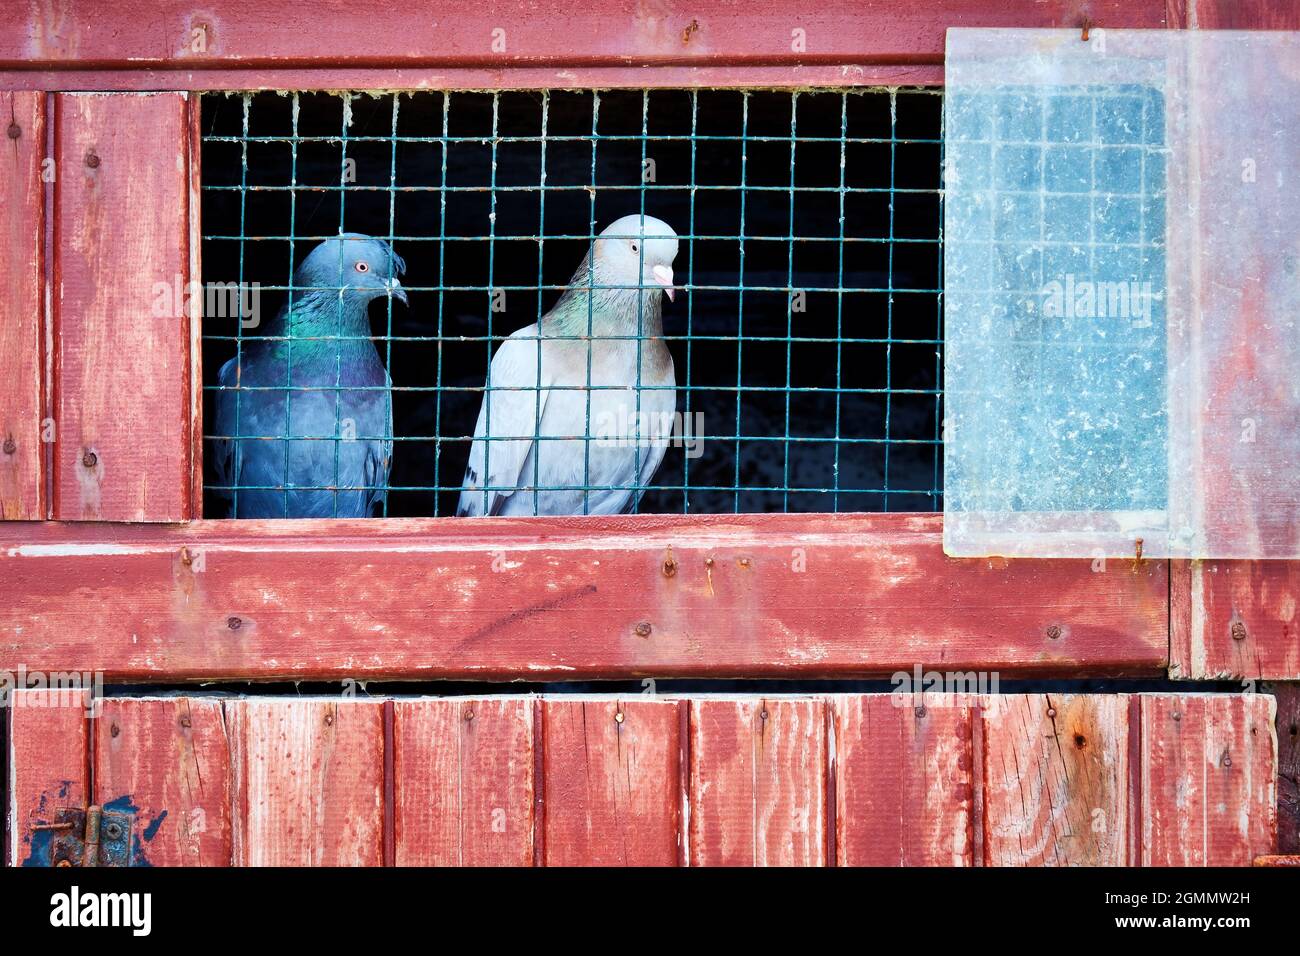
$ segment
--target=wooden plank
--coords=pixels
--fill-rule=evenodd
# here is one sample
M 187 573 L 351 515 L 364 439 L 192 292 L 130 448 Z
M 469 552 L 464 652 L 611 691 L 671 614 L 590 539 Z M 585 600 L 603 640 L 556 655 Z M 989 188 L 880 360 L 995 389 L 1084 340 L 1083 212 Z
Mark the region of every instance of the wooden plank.
M 230 754 L 221 701 L 215 698 L 107 698 L 102 702 L 100 716 L 94 723 L 94 780 L 96 803 L 116 807 L 136 813 L 135 865 L 202 866 L 230 866 L 232 855 L 230 811 Z
M 809 866 L 826 864 L 826 707 L 822 700 L 748 698 L 696 700 L 690 702 L 689 859 L 691 866 Z
M 1274 852 L 1276 844 L 1277 745 L 1274 736 L 1275 699 L 1269 695 L 1143 695 L 1142 704 L 1143 863 L 1154 866 L 1199 866 L 1250 865 L 1254 857 Z
M 1300 8 L 1291 0 L 1170 0 L 1171 14 L 1176 9 L 1182 13 L 1181 25 L 1195 29 L 1246 29 L 1263 30 L 1276 29 L 1295 30 L 1300 29 Z
M 53 516 L 61 520 L 176 521 L 190 517 L 190 337 L 183 298 L 189 279 L 188 197 L 185 94 L 165 93 L 134 96 L 60 93 L 55 99 L 55 137 L 58 178 L 55 186 L 53 320 L 57 335 L 54 388 L 57 429 L 55 448 Z
M 986 696 L 982 710 L 984 753 L 975 757 L 983 761 L 984 863 L 991 866 L 1123 865 L 1127 862 L 1128 804 L 1128 708 L 1126 695 L 1030 695 Z
M 250 698 L 225 703 L 234 779 L 233 859 L 238 866 L 380 866 L 383 859 L 383 734 L 382 705 L 379 701 L 267 698 Z
M 402 866 L 530 866 L 533 861 L 533 699 L 529 697 L 493 698 L 468 697 L 394 702 L 395 863 Z
M 835 677 L 910 671 L 916 662 L 943 661 L 945 669 L 1028 674 L 1159 674 L 1169 659 L 1167 562 L 1145 562 L 1134 572 L 1094 574 L 1087 561 L 955 560 L 941 553 L 941 515 L 771 515 L 655 515 L 546 519 L 198 522 L 177 527 L 0 525 L 0 586 L 11 598 L 0 607 L 0 633 L 22 633 L 21 648 L 0 643 L 0 667 L 26 660 L 105 671 L 107 681 L 148 679 L 401 677 L 565 680 L 628 676 Z M 670 548 L 678 570 L 669 577 L 662 569 Z
M 952 695 L 941 705 L 914 706 L 911 697 L 884 694 L 844 696 L 832 699 L 835 716 L 837 863 L 842 866 L 971 866 L 974 861 L 974 792 L 970 695 Z
M 1171 675 L 1186 679 L 1286 680 L 1300 678 L 1300 565 L 1300 561 L 1179 561 L 1171 563 Z
M 1171 676 L 1195 679 L 1235 678 L 1284 680 L 1300 678 L 1300 623 L 1295 616 L 1300 599 L 1300 562 L 1268 561 L 1173 561 L 1171 584 L 1174 590 L 1171 619 Z M 1300 29 L 1300 6 L 1289 0 L 1169 0 L 1167 16 L 1171 26 L 1199 29 Z M 1244 386 L 1249 393 L 1251 375 L 1222 374 L 1218 376 L 1235 391 L 1216 404 L 1227 423 L 1217 425 L 1217 433 L 1232 434 L 1240 427 L 1239 404 Z M 1284 400 L 1274 393 L 1248 397 L 1251 408 L 1274 409 L 1273 420 L 1288 421 Z M 1218 499 L 1218 520 L 1238 520 L 1230 497 Z M 1242 342 L 1259 344 L 1258 328 L 1251 326 Z M 1270 517 L 1279 522 L 1294 522 L 1295 515 L 1279 513 Z M 1233 154 L 1228 161 L 1236 165 L 1240 159 Z
M 7 127 L 2 147 L 4 172 L 0 177 L 0 208 L 5 209 L 0 226 L 0 275 L 5 293 L 0 299 L 0 519 L 41 519 L 46 518 L 44 448 L 42 441 L 44 349 L 43 311 L 45 298 L 44 217 L 44 186 L 41 176 L 46 143 L 45 94 L 30 92 L 0 93 L 0 125 Z
M 680 810 L 679 803 L 680 768 L 678 708 L 676 702 L 644 699 L 625 700 L 553 698 L 543 701 L 544 864 L 550 866 L 672 866 L 678 863 Z
M 43 865 L 51 831 L 32 831 L 34 825 L 53 822 L 58 809 L 86 806 L 88 757 L 87 712 L 80 699 L 45 690 L 17 689 L 11 691 L 10 705 L 4 708 L 9 722 L 9 740 L 7 794 L 7 815 L 11 829 L 9 844 L 9 866 Z
M 581 70 L 596 65 L 629 64 L 667 68 L 704 64 L 747 65 L 779 64 L 786 68 L 894 63 L 941 63 L 947 26 L 1078 26 L 1086 13 L 1104 27 L 1161 27 L 1165 21 L 1165 0 L 925 0 L 908 4 L 827 0 L 813 8 L 787 0 L 764 0 L 742 6 L 665 0 L 649 5 L 632 0 L 615 0 L 597 5 L 567 0 L 534 9 L 497 3 L 468 8 L 440 2 L 410 11 L 367 0 L 337 6 L 329 19 L 312 16 L 306 8 L 272 0 L 223 5 L 220 11 L 198 10 L 181 0 L 159 0 L 151 10 L 150 26 L 142 30 L 137 9 L 123 0 L 101 0 L 100 4 L 53 7 L 18 6 L 0 12 L 0 69 L 22 71 L 79 68 L 177 71 L 183 79 L 168 86 L 203 83 L 202 74 L 218 68 L 427 67 L 443 72 L 441 86 L 453 81 L 445 71 L 475 68 L 483 70 L 543 66 Z M 579 71 L 566 85 L 586 85 L 589 76 Z
M 1300 854 L 1300 683 L 1273 684 L 1269 689 L 1277 701 L 1275 728 L 1278 746 L 1278 852 L 1282 854 Z

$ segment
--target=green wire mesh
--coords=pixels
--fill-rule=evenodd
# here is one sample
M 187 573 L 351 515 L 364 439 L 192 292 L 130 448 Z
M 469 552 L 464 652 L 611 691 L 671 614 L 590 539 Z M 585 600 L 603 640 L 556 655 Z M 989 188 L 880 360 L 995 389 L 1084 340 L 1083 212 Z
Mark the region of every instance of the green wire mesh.
M 393 435 L 394 447 L 384 515 L 454 514 L 492 353 L 509 334 L 536 321 L 554 305 L 595 236 L 614 219 L 637 211 L 668 221 L 680 238 L 676 304 L 664 303 L 664 337 L 674 359 L 684 439 L 673 443 L 636 509 L 645 512 L 935 511 L 941 507 L 941 95 L 932 89 L 781 91 L 708 90 L 241 94 L 203 96 L 203 273 L 208 286 L 234 283 L 258 320 L 204 313 L 205 438 L 276 439 L 274 435 L 218 435 L 212 427 L 218 368 L 243 351 L 291 294 L 293 269 L 317 243 L 347 230 L 383 238 L 406 260 L 409 307 L 382 299 L 371 307 L 372 338 L 392 379 Z M 220 485 L 209 469 L 205 507 L 209 516 L 224 516 L 229 498 L 258 485 Z M 519 479 L 535 494 L 533 475 Z

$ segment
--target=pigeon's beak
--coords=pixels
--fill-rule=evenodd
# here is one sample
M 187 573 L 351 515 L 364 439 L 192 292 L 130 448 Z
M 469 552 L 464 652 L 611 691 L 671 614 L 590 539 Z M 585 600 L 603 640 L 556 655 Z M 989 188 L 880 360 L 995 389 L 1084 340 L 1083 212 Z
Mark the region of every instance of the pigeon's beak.
M 656 281 L 662 286 L 670 301 L 675 301 L 675 291 L 673 285 L 674 278 L 672 268 L 662 265 L 657 265 L 652 268 L 652 273 Z
M 399 299 L 404 304 L 409 305 L 406 291 L 400 284 L 396 277 L 393 277 L 388 280 L 388 296 Z

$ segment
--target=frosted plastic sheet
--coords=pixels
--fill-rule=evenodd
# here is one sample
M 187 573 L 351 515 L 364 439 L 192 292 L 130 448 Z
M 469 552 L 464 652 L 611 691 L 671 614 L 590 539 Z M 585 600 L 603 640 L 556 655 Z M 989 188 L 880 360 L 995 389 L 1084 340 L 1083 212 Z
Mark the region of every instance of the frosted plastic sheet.
M 1094 31 L 1085 43 L 1078 30 L 949 30 L 945 104 L 945 550 L 953 556 L 1300 558 L 1300 47 L 1294 32 Z

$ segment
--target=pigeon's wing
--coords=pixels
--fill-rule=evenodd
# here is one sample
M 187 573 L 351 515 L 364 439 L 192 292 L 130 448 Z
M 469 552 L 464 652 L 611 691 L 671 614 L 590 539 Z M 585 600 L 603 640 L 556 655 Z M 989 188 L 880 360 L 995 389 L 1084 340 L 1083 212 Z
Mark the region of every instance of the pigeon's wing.
M 391 394 L 391 378 L 385 372 L 385 383 L 390 391 L 385 397 L 385 440 L 370 443 L 365 463 L 365 481 L 369 496 L 367 506 L 371 514 L 375 513 L 376 506 L 386 502 L 393 455 L 393 423 Z
M 480 410 L 456 514 L 463 516 L 498 515 L 507 500 L 521 484 L 523 466 L 532 448 L 549 392 L 547 380 L 538 381 L 538 365 L 541 342 L 537 339 L 537 326 L 533 325 L 515 333 L 502 343 L 491 363 L 490 384 Z
M 215 433 L 220 436 L 232 436 L 236 425 L 236 408 L 238 400 L 238 392 L 234 391 L 237 385 L 238 371 L 237 358 L 231 358 L 221 368 L 218 377 L 219 386 L 229 390 L 217 392 Z M 232 488 L 237 484 L 240 470 L 236 442 L 226 438 L 218 438 L 212 441 L 212 463 L 217 483 L 225 488 Z M 222 490 L 217 493 L 228 500 L 234 496 L 230 490 Z

